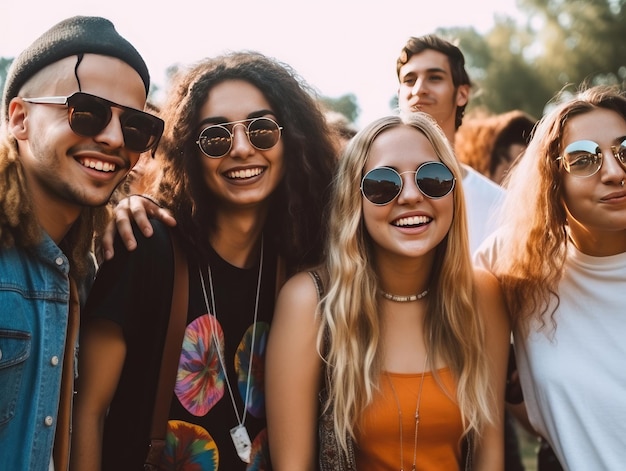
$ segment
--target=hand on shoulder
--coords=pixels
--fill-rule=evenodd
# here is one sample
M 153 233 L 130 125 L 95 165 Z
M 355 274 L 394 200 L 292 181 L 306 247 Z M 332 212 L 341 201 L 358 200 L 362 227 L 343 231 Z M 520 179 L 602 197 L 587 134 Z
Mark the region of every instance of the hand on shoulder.
M 102 238 L 101 247 L 102 253 L 98 254 L 106 260 L 113 258 L 114 254 L 114 244 L 115 234 L 119 233 L 128 251 L 132 251 L 138 246 L 133 228 L 133 221 L 144 236 L 149 238 L 153 233 L 153 228 L 148 217 L 156 218 L 171 227 L 175 226 L 176 222 L 170 211 L 166 208 L 162 208 L 151 198 L 140 195 L 130 195 L 120 201 L 118 205 L 114 208 L 114 218 L 109 224 Z

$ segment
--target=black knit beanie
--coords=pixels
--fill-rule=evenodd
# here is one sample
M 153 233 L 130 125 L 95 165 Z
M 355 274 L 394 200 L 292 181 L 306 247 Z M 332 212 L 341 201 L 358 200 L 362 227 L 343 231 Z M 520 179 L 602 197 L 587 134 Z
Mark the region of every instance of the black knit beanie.
M 110 20 L 99 17 L 76 16 L 59 22 L 37 39 L 14 60 L 9 70 L 6 78 L 2 100 L 3 121 L 8 121 L 8 108 L 10 100 L 18 94 L 21 87 L 37 72 L 51 64 L 69 56 L 89 53 L 110 56 L 122 60 L 136 70 L 143 80 L 147 95 L 150 84 L 149 71 L 143 59 L 136 49 L 124 38 L 119 34 Z

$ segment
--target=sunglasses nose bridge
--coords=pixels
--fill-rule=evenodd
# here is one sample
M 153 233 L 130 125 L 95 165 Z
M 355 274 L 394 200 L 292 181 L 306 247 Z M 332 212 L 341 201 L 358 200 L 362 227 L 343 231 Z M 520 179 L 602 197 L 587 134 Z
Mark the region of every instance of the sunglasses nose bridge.
M 600 151 L 598 155 L 601 155 L 601 163 L 597 171 L 602 173 L 605 177 L 613 178 L 614 176 L 621 180 L 623 177 L 626 170 L 626 166 L 619 157 L 619 149 L 615 146 L 610 146 L 609 149 L 613 158 L 606 158 L 610 152 L 604 152 Z
M 124 147 L 125 145 L 125 139 L 123 129 L 123 119 L 122 115 L 124 110 L 113 107 L 105 107 L 109 111 L 105 116 L 106 119 L 103 127 L 94 137 L 99 141 L 103 141 L 113 148 Z
M 234 123 L 230 131 L 231 137 L 231 145 L 230 152 L 234 155 L 241 157 L 248 156 L 254 152 L 254 148 L 250 142 L 249 131 L 249 125 L 242 122 Z M 241 127 L 241 129 L 237 128 Z
M 417 170 L 412 170 L 399 173 L 402 182 L 400 191 L 398 195 L 398 202 L 400 203 L 406 201 L 419 201 L 424 199 L 424 195 L 419 187 L 417 183 Z

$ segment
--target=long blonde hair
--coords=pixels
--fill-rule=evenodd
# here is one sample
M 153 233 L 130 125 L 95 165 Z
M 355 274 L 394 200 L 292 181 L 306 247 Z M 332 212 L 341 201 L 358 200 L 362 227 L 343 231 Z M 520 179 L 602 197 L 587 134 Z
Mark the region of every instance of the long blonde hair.
M 454 192 L 454 215 L 449 232 L 437 248 L 431 276 L 425 330 L 431 371 L 439 359 L 444 359 L 457 380 L 457 398 L 467 433 L 471 430 L 480 431 L 485 420 L 491 420 L 493 403 L 489 393 L 487 363 L 483 354 L 483 325 L 476 309 L 474 285 L 460 167 L 445 136 L 433 119 L 423 112 L 408 115 L 383 117 L 363 128 L 351 141 L 340 161 L 332 192 L 326 258 L 328 290 L 322 302 L 321 327 L 318 336 L 318 347 L 326 359 L 328 398 L 325 407 L 333 409 L 335 431 L 343 449 L 347 451 L 347 436 L 354 438 L 356 425 L 362 411 L 372 400 L 381 371 L 380 344 L 381 325 L 379 317 L 378 278 L 373 266 L 372 243 L 362 221 L 362 197 L 359 190 L 364 168 L 373 142 L 379 134 L 390 128 L 407 125 L 413 127 L 427 137 L 442 162 L 449 167 L 457 180 Z
M 558 157 L 562 149 L 562 136 L 565 128 L 571 118 L 599 108 L 613 110 L 626 119 L 626 97 L 617 87 L 598 86 L 590 88 L 582 88 L 578 93 L 563 100 L 566 90 L 561 91 L 554 99 L 561 102 L 540 120 L 524 155 L 510 174 L 507 184 L 507 194 L 503 206 L 501 226 L 499 236 L 503 242 L 499 248 L 494 270 L 501 282 L 508 308 L 516 327 L 525 330 L 532 319 L 538 320 L 541 327 L 555 327 L 554 313 L 558 305 L 558 284 L 563 274 L 568 241 L 566 211 L 563 199 L 563 173 Z

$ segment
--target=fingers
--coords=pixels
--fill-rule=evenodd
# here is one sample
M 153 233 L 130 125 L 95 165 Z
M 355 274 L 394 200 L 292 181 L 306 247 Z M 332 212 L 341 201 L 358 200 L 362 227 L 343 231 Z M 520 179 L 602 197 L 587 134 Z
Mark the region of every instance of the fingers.
M 107 225 L 102 237 L 99 245 L 96 249 L 96 257 L 100 264 L 102 260 L 109 260 L 113 258 L 114 254 L 113 243 L 115 235 L 117 231 L 115 221 L 111 220 Z
M 102 239 L 102 251 L 105 261 L 114 257 L 113 243 L 116 233 L 118 233 L 128 251 L 132 251 L 137 247 L 137 243 L 133 229 L 133 221 L 145 237 L 150 237 L 153 233 L 153 228 L 148 217 L 152 217 L 160 220 L 165 224 L 171 227 L 175 226 L 176 222 L 169 210 L 159 207 L 153 199 L 142 195 L 131 195 L 121 200 L 114 210 L 114 220 L 107 227 Z

